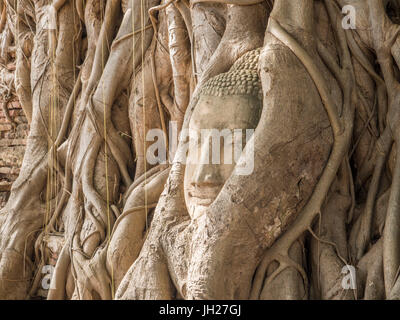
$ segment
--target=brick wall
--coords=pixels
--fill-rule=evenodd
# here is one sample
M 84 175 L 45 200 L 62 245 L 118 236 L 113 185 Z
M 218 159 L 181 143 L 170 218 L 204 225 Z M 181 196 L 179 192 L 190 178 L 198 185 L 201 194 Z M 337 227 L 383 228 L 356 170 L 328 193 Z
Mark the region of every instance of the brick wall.
M 15 98 L 8 102 L 7 107 L 10 118 L 14 121 L 14 126 L 6 117 L 2 108 L 0 108 L 0 209 L 4 206 L 8 198 L 12 183 L 14 182 L 18 175 L 23 159 L 29 127 L 27 120 L 21 107 L 16 98 Z M 0 105 L 4 104 L 0 99 Z

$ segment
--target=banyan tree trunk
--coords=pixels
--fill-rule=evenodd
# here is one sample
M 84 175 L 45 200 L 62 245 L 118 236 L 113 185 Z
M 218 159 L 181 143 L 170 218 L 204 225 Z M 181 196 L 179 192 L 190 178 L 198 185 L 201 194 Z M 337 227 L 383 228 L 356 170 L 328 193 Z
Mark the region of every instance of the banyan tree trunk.
M 10 120 L 6 102 L 15 96 L 19 100 L 29 124 L 29 135 L 20 175 L 14 183 L 6 206 L 0 210 L 0 299 L 48 298 L 60 299 L 398 299 L 400 295 L 399 266 L 400 221 L 399 94 L 400 1 L 396 0 L 75 0 L 0 0 L 0 98 L 5 119 Z M 188 166 L 185 162 L 189 138 L 184 135 L 195 124 L 204 123 L 200 110 L 205 102 L 219 116 L 208 123 L 226 123 L 237 106 L 254 110 L 255 130 L 237 161 L 236 166 L 252 163 L 252 171 L 242 176 L 233 170 L 213 194 L 213 200 L 200 216 L 193 216 L 187 198 Z M 355 269 L 355 282 L 348 288 L 343 285 L 344 271 Z M 216 164 L 213 173 L 223 169 Z M 46 287 L 44 279 L 52 280 Z

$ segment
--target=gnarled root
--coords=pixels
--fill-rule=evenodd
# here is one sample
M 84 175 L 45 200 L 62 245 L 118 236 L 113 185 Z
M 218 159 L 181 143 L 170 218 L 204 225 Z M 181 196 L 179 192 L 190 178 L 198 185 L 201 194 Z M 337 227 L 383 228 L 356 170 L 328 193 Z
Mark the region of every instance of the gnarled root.
M 147 176 L 145 180 L 134 189 L 128 198 L 122 213 L 118 218 L 114 226 L 113 231 L 107 253 L 107 267 L 109 274 L 113 275 L 114 288 L 118 288 L 119 285 L 129 268 L 138 256 L 143 244 L 146 232 L 150 226 L 150 222 L 148 218 L 148 211 L 154 208 L 159 199 L 169 173 L 169 167 L 152 175 Z
M 334 144 L 327 164 L 307 204 L 300 213 L 290 229 L 285 233 L 267 250 L 261 263 L 257 270 L 253 285 L 251 298 L 256 300 L 259 296 L 264 276 L 267 269 L 272 262 L 289 259 L 289 250 L 292 245 L 312 224 L 316 215 L 320 212 L 326 197 L 333 182 L 340 166 L 348 151 L 352 134 L 354 111 L 352 106 L 353 100 L 353 95 L 354 77 L 351 72 L 351 62 L 349 52 L 345 40 L 344 31 L 339 28 L 335 30 L 341 41 L 342 54 L 341 59 L 345 69 L 342 69 L 343 74 L 338 72 L 340 67 L 334 64 L 332 59 L 330 59 L 325 55 L 323 58 L 337 79 L 338 79 L 343 91 L 343 111 L 342 120 L 338 117 L 329 92 L 326 90 L 327 86 L 319 71 L 315 67 L 311 59 L 305 51 L 295 43 L 297 42 L 272 19 L 270 19 L 269 29 L 271 33 L 286 44 L 296 55 L 304 65 L 317 86 L 330 120 L 334 136 Z M 336 22 L 331 5 L 328 0 L 326 3 L 332 21 Z

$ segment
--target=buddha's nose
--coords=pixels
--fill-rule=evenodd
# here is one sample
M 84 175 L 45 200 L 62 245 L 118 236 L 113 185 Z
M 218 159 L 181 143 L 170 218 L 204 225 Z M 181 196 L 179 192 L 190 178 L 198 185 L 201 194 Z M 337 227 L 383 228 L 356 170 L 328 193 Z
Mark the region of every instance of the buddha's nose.
M 192 181 L 192 184 L 198 186 L 206 185 L 211 186 L 217 186 L 222 184 L 223 183 L 219 165 L 213 164 L 199 164 L 194 173 Z
M 222 184 L 222 177 L 220 171 L 220 165 L 210 163 L 210 142 L 208 141 L 202 144 L 201 151 L 198 158 L 199 162 L 196 167 L 192 180 L 192 184 L 196 186 L 206 185 L 210 186 L 214 186 Z

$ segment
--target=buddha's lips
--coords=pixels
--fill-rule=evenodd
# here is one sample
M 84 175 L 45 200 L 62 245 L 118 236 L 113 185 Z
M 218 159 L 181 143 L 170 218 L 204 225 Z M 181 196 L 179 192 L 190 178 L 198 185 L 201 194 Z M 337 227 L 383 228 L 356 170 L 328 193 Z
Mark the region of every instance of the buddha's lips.
M 204 186 L 200 187 L 191 187 L 188 193 L 188 194 L 191 199 L 195 204 L 203 206 L 207 206 L 211 205 L 216 198 L 220 191 L 222 187 L 223 186 L 215 186 L 211 187 L 207 186 Z

